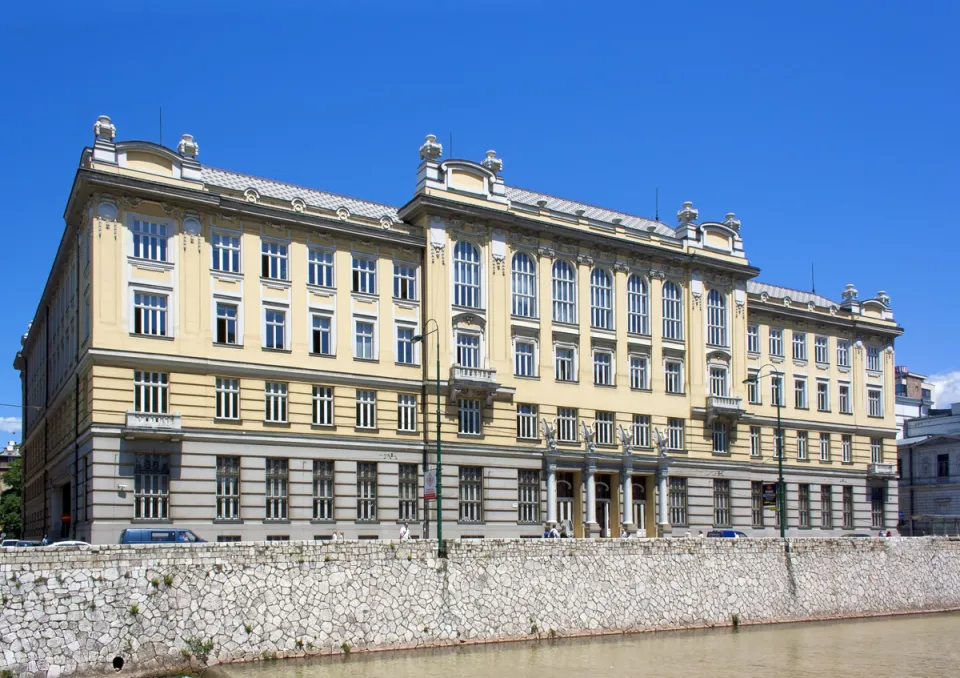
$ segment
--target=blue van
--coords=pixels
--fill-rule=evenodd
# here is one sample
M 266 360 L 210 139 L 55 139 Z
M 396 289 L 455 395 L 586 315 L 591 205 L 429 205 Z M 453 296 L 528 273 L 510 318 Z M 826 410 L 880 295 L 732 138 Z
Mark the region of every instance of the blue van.
M 721 538 L 747 538 L 746 534 L 740 531 L 726 529 L 722 530 L 712 530 L 707 533 L 706 537 Z
M 120 544 L 146 544 L 169 543 L 203 543 L 207 541 L 200 538 L 189 529 L 167 528 L 131 528 L 123 530 L 120 539 Z

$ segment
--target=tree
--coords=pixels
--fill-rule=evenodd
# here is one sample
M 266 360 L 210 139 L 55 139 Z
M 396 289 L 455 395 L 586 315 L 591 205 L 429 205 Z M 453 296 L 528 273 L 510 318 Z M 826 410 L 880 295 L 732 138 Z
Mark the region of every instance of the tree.
M 7 535 L 19 537 L 22 533 L 21 493 L 22 487 L 22 459 L 15 459 L 7 471 L 2 474 L 2 481 L 6 488 L 0 495 L 0 531 Z

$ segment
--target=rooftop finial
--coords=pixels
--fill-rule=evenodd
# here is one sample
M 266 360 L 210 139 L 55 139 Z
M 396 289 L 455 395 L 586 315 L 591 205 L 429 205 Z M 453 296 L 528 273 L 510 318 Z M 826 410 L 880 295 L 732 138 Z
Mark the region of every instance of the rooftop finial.
M 726 218 L 723 224 L 729 228 L 733 229 L 735 231 L 739 232 L 741 224 L 740 220 L 735 218 L 735 213 L 731 212 L 726 214 Z
M 890 298 L 884 290 L 879 290 L 876 296 L 876 299 L 888 307 L 890 304 Z
M 178 152 L 185 158 L 196 158 L 199 154 L 199 146 L 192 135 L 188 134 L 183 134 L 181 139 L 177 147 Z
M 698 210 L 693 207 L 693 203 L 690 201 L 686 201 L 682 204 L 682 208 L 677 213 L 678 223 L 682 225 L 692 222 L 698 218 L 699 214 Z
M 114 141 L 116 134 L 116 127 L 112 122 L 110 117 L 106 115 L 100 115 L 94 125 L 95 140 L 102 140 L 111 143 Z
M 502 171 L 503 163 L 502 159 L 496 157 L 496 152 L 493 150 L 487 150 L 485 159 L 480 164 L 495 174 L 496 174 Z
M 845 300 L 858 300 L 858 291 L 852 283 L 846 285 L 841 297 Z
M 443 151 L 442 145 L 436 141 L 436 136 L 432 134 L 427 134 L 424 141 L 419 150 L 420 158 L 424 160 L 436 161 L 442 155 Z

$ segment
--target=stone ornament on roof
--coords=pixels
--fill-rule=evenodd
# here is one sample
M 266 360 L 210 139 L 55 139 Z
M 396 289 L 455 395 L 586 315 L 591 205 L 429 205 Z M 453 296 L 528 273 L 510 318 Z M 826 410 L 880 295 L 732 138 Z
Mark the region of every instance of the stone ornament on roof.
M 427 134 L 424 142 L 419 149 L 420 159 L 434 161 L 442 156 L 443 149 L 441 144 L 436 141 L 436 136 L 432 134 Z
M 853 284 L 847 284 L 842 294 L 843 300 L 858 300 L 858 291 Z
M 735 213 L 731 212 L 726 214 L 726 217 L 724 223 L 722 224 L 735 231 L 739 232 L 741 224 L 740 220 L 735 218 Z
M 697 209 L 693 207 L 693 203 L 691 201 L 687 201 L 682 204 L 682 208 L 677 213 L 678 223 L 682 225 L 690 223 L 698 219 L 699 213 Z
M 487 150 L 485 159 L 480 164 L 487 169 L 495 174 L 499 173 L 503 167 L 503 163 L 502 159 L 496 157 L 496 152 L 493 150 Z
M 890 298 L 884 290 L 880 290 L 876 296 L 876 300 L 885 305 L 886 306 L 890 306 Z
M 199 146 L 192 135 L 188 134 L 183 134 L 178 144 L 177 149 L 180 155 L 186 158 L 196 158 L 199 154 Z
M 95 123 L 94 128 L 95 137 L 97 140 L 101 140 L 112 143 L 115 139 L 116 133 L 116 127 L 112 122 L 110 117 L 106 115 L 100 115 Z

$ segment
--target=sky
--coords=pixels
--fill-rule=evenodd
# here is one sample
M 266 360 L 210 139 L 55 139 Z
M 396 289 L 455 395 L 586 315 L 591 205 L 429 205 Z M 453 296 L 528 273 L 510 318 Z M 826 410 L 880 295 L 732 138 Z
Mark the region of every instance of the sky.
M 692 200 L 702 219 L 721 220 L 728 211 L 736 212 L 749 261 L 761 269 L 759 279 L 808 291 L 814 267 L 817 292 L 837 300 L 846 283 L 855 283 L 863 299 L 885 289 L 905 334 L 896 343 L 898 364 L 935 376 L 941 405 L 960 398 L 960 296 L 952 292 L 958 262 L 953 204 L 960 178 L 959 52 L 946 33 L 960 21 L 960 3 L 834 2 L 502 2 L 195 2 L 135 3 L 106 1 L 95 3 L 14 3 L 0 15 L 0 121 L 8 160 L 0 164 L 0 184 L 6 193 L 5 230 L 12 238 L 1 251 L 3 324 L 0 328 L 0 404 L 0 436 L 19 437 L 20 380 L 12 361 L 36 308 L 64 227 L 63 212 L 82 149 L 93 142 L 92 125 L 99 114 L 111 115 L 121 140 L 161 141 L 172 147 L 184 132 L 195 135 L 205 164 L 400 206 L 412 197 L 420 143 L 432 132 L 454 156 L 478 160 L 491 148 L 503 159 L 506 183 L 649 217 L 656 215 L 671 226 L 683 200 Z

